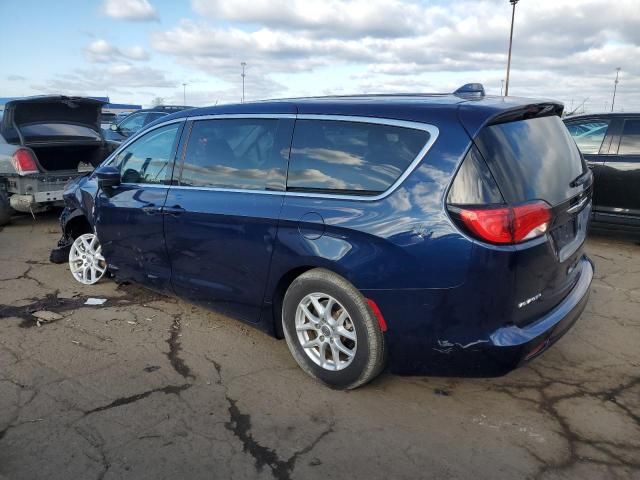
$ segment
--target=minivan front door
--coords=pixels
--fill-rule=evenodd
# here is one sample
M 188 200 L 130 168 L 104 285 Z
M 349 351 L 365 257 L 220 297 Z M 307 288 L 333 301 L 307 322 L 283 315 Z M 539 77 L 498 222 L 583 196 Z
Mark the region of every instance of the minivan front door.
M 284 197 L 285 177 L 293 126 L 293 118 L 223 118 L 196 120 L 191 126 L 183 163 L 176 165 L 176 176 L 180 182 L 169 190 L 165 210 L 165 236 L 172 269 L 172 284 L 177 294 L 191 301 L 250 322 L 258 323 L 277 230 L 278 220 Z
M 156 128 L 138 138 L 118 153 L 111 164 L 120 170 L 121 185 L 103 189 L 97 195 L 95 206 L 95 224 L 97 233 L 101 243 L 103 253 L 111 268 L 121 279 L 129 279 L 160 291 L 170 291 L 170 265 L 164 241 L 164 226 L 162 210 L 167 196 L 175 156 L 183 122 L 178 122 Z

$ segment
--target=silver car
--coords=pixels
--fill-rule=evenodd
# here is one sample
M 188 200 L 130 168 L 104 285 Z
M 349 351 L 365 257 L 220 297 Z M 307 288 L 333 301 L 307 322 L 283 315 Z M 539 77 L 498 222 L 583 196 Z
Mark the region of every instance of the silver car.
M 70 180 L 91 171 L 114 149 L 115 145 L 105 139 L 100 127 L 101 108 L 104 102 L 89 98 L 58 96 L 38 96 L 14 100 L 6 104 L 0 123 L 0 226 L 8 222 L 13 211 L 32 213 L 40 212 L 56 205 L 62 205 L 62 196 L 65 184 Z

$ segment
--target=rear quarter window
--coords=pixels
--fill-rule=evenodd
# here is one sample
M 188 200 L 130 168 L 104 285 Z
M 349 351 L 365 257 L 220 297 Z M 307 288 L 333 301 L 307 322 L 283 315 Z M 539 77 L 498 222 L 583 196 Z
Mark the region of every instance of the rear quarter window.
M 290 158 L 287 185 L 287 190 L 327 193 L 374 195 L 385 191 L 398 179 L 415 159 L 427 143 L 431 135 L 427 131 L 399 126 L 335 120 L 297 120 L 295 127 Z
M 579 151 L 563 122 L 556 116 L 549 116 L 494 125 L 485 127 L 478 136 L 475 141 L 493 175 L 506 201 L 510 203 L 517 203 L 535 200 L 543 200 L 554 206 L 581 192 L 583 187 L 572 187 L 570 183 L 584 172 L 586 168 Z

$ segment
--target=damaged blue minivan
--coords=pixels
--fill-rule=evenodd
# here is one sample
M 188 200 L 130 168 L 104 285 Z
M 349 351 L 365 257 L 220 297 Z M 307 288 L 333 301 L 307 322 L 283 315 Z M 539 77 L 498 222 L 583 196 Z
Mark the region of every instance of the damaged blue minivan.
M 123 143 L 97 170 L 67 186 L 61 223 L 64 235 L 51 259 L 68 259 L 73 276 L 83 283 L 92 284 L 108 272 L 120 280 L 134 282 L 240 319 L 286 341 L 293 357 L 303 370 L 332 388 L 351 389 L 369 382 L 387 365 L 392 372 L 443 375 L 501 375 L 542 353 L 574 324 L 586 305 L 594 270 L 583 249 L 591 206 L 592 175 L 560 118 L 563 105 L 550 101 L 486 96 L 480 84 L 469 84 L 453 94 L 379 95 L 290 99 L 186 110 L 160 119 Z

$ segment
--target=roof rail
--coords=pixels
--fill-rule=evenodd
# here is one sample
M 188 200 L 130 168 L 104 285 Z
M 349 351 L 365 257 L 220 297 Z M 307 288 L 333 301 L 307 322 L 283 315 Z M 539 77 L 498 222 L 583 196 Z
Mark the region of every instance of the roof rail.
M 480 83 L 469 83 L 462 86 L 455 91 L 453 95 L 478 96 L 485 96 L 485 91 L 483 85 Z

